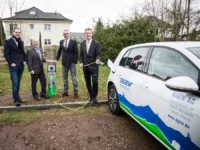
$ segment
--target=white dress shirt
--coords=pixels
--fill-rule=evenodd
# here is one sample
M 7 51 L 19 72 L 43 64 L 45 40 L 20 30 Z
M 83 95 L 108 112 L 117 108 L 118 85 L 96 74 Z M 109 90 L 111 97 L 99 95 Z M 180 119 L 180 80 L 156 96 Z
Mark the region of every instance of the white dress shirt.
M 86 40 L 86 49 L 88 54 L 89 50 L 92 40 L 88 40 L 90 41 Z

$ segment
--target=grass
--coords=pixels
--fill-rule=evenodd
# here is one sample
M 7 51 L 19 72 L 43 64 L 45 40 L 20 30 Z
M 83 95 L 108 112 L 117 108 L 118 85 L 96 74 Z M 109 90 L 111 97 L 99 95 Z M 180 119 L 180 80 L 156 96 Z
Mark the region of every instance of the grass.
M 88 115 L 106 115 L 107 108 L 108 107 L 104 105 L 98 107 L 98 111 L 97 112 L 97 107 L 86 107 L 77 111 L 70 111 L 66 109 L 62 108 L 63 109 L 55 109 L 39 110 L 41 111 L 35 110 L 31 110 L 13 111 L 8 111 L 0 112 L 0 125 L 20 123 L 23 124 L 25 124 L 38 119 L 58 117 L 60 116 L 73 115 L 83 115 L 81 114 Z
M 52 98 L 48 100 L 43 100 L 39 102 L 32 99 L 31 92 L 31 81 L 30 74 L 28 70 L 26 65 L 21 82 L 20 94 L 22 98 L 28 100 L 28 105 L 32 104 L 51 103 L 52 103 L 59 100 L 60 99 L 59 95 L 54 97 L 50 97 Z M 8 95 L 12 95 L 12 89 L 9 71 L 8 68 L 4 67 L 0 69 L 0 88 L 2 91 L 0 94 L 0 105 L 13 105 L 13 101 L 11 96 L 9 99 L 4 100 L 3 97 L 4 96 Z M 107 79 L 109 74 L 109 70 L 107 66 L 100 66 L 99 75 L 99 90 L 98 99 L 107 99 L 106 86 Z M 88 100 L 88 93 L 84 83 L 82 79 L 84 74 L 80 72 L 83 71 L 79 69 L 79 65 L 78 63 L 76 68 L 77 74 L 77 78 L 79 87 L 79 91 L 80 97 L 76 101 L 84 100 Z M 62 69 L 62 67 L 61 62 L 60 61 L 57 65 L 57 87 L 58 93 L 63 93 Z M 70 73 L 69 76 L 69 93 L 70 97 L 64 98 L 59 102 L 62 102 L 75 101 L 75 99 L 73 99 L 73 87 Z M 40 85 L 38 82 L 37 86 L 38 94 L 40 91 Z M 47 67 L 46 63 L 44 67 L 46 73 Z M 26 94 L 29 93 L 28 95 Z

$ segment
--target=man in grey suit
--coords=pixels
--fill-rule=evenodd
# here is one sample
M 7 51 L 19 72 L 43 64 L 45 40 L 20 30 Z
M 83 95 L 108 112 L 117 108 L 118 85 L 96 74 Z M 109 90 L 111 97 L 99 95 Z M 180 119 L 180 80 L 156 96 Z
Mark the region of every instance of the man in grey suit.
M 69 90 L 68 83 L 68 72 L 70 71 L 73 84 L 74 90 L 74 98 L 78 98 L 78 83 L 76 77 L 76 67 L 78 56 L 78 51 L 77 44 L 75 40 L 70 39 L 70 34 L 68 30 L 64 30 L 63 34 L 64 38 L 65 39 L 60 41 L 60 46 L 58 52 L 57 51 L 56 64 L 59 59 L 62 52 L 62 72 L 64 88 L 64 93 L 62 94 L 63 98 L 64 96 L 68 96 L 68 88 Z
M 29 70 L 31 74 L 31 78 L 32 82 L 31 86 L 32 88 L 32 94 L 35 100 L 40 100 L 40 99 L 37 92 L 36 87 L 38 79 L 39 79 L 41 84 L 42 90 L 40 94 L 40 98 L 41 97 L 46 99 L 50 97 L 46 95 L 46 79 L 44 71 L 43 62 L 47 62 L 46 61 L 43 57 L 42 53 L 42 49 L 37 46 L 39 46 L 39 42 L 36 40 L 32 40 L 32 44 L 33 48 L 32 49 L 28 51 L 27 56 L 27 61 Z
M 100 51 L 100 43 L 97 41 L 92 39 L 92 34 L 93 36 L 92 29 L 88 28 L 85 31 L 86 40 L 81 43 L 80 58 L 80 67 L 83 67 L 83 71 L 84 71 L 84 75 L 86 83 L 87 88 L 90 96 L 90 101 L 91 105 L 95 105 L 93 104 L 97 103 L 98 88 L 98 76 L 99 68 L 98 64 L 100 63 L 101 52 Z M 92 65 L 86 66 L 84 67 L 82 66 L 85 65 L 89 65 L 87 64 L 91 64 Z M 92 76 L 92 81 L 93 85 L 91 85 L 91 78 Z

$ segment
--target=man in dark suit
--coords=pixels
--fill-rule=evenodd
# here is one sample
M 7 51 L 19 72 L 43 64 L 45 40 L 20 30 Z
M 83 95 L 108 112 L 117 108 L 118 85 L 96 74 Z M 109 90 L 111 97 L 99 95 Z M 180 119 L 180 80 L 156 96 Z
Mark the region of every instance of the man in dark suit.
M 75 40 L 70 39 L 70 34 L 68 30 L 64 30 L 63 34 L 65 39 L 60 41 L 60 46 L 58 52 L 57 51 L 56 64 L 59 59 L 62 52 L 62 72 L 64 87 L 64 94 L 63 92 L 62 96 L 68 96 L 68 73 L 70 69 L 70 71 L 72 80 L 74 89 L 74 98 L 78 98 L 78 83 L 76 77 L 76 67 L 78 56 L 78 51 L 77 44 Z
M 4 56 L 8 63 L 12 82 L 12 89 L 14 102 L 16 106 L 20 106 L 22 102 L 23 103 L 27 101 L 22 101 L 19 95 L 20 83 L 26 62 L 26 56 L 24 50 L 24 43 L 21 39 L 20 36 L 21 32 L 19 28 L 15 28 L 10 39 L 6 40 L 5 39 L 4 50 Z
M 88 28 L 85 31 L 86 40 L 81 43 L 81 51 L 80 51 L 80 67 L 83 67 L 84 77 L 85 77 L 86 85 L 90 96 L 90 103 L 91 103 L 91 105 L 94 105 L 95 103 L 97 103 L 97 99 L 96 99 L 98 94 L 98 70 L 99 70 L 99 66 L 98 65 L 100 61 L 100 43 L 99 42 L 92 39 L 92 35 L 94 34 L 92 33 L 92 29 Z M 85 66 L 84 68 L 83 65 L 87 65 L 91 63 L 94 63 L 94 64 L 92 64 L 88 66 Z M 91 85 L 91 76 L 93 85 Z M 95 64 L 94 62 L 96 62 Z
M 37 40 L 32 40 L 32 44 L 33 48 L 28 51 L 27 56 L 27 61 L 29 70 L 31 74 L 31 78 L 32 84 L 31 83 L 32 90 L 32 94 L 34 99 L 36 100 L 40 100 L 40 99 L 37 92 L 36 88 L 38 79 L 40 80 L 40 83 L 42 88 L 41 89 L 40 97 L 48 99 L 50 97 L 46 95 L 46 79 L 44 71 L 43 62 L 47 62 L 46 61 L 43 57 L 42 53 L 42 49 L 38 47 L 39 44 Z

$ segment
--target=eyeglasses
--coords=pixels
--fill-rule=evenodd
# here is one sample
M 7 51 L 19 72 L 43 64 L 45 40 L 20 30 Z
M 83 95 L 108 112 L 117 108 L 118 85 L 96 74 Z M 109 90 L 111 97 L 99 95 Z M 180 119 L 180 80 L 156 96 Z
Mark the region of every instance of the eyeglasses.
M 66 35 L 70 33 L 65 33 L 62 35 Z
M 22 32 L 14 32 L 20 34 Z

